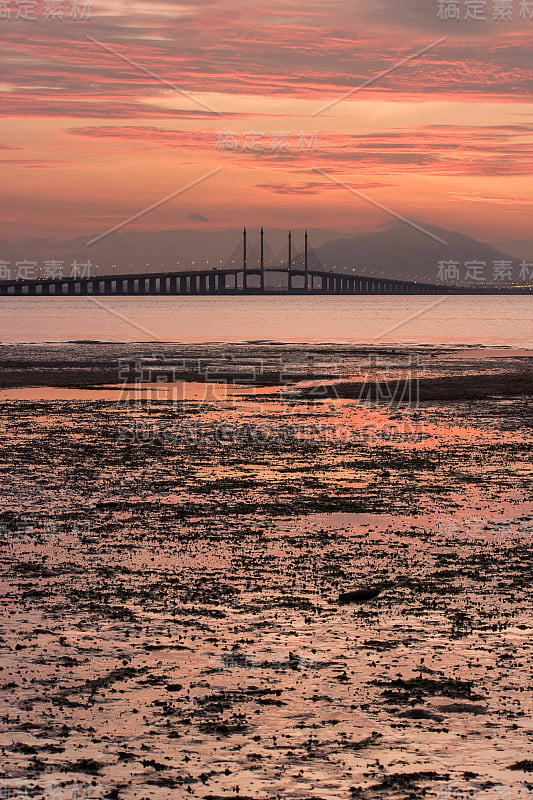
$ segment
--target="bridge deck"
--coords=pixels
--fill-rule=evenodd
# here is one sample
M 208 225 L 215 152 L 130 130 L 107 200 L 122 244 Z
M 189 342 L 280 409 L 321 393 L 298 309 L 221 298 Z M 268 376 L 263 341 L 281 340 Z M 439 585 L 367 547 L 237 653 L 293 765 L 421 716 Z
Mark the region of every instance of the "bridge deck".
M 63 296 L 162 295 L 267 294 L 312 295 L 389 294 L 532 294 L 533 286 L 488 286 L 464 287 L 380 278 L 321 270 L 280 267 L 263 270 L 259 268 L 239 268 L 110 275 L 87 277 L 60 277 L 28 280 L 14 279 L 0 281 L 0 296 Z M 287 286 L 280 288 L 266 288 L 265 277 L 272 274 L 285 275 Z

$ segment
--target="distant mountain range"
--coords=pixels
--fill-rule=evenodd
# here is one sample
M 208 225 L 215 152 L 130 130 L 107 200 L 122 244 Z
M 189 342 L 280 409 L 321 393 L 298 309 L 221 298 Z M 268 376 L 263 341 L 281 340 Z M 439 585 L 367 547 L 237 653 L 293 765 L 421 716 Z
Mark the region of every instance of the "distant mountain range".
M 358 274 L 450 283 L 454 281 L 449 277 L 439 281 L 439 272 L 444 275 L 447 268 L 441 262 L 456 262 L 462 282 L 466 273 L 465 263 L 476 261 L 486 265 L 486 280 L 493 280 L 493 262 L 512 261 L 514 274 L 518 277 L 518 264 L 519 260 L 491 246 L 459 233 L 427 225 L 420 225 L 426 234 L 399 221 L 383 230 L 351 238 L 336 238 L 317 248 L 316 253 L 321 262 L 342 271 L 355 269 Z M 447 244 L 441 243 L 427 234 L 431 234 Z
M 418 280 L 453 282 L 453 277 L 439 269 L 440 262 L 456 262 L 459 270 L 459 280 L 463 282 L 466 271 L 465 262 L 475 261 L 487 264 L 486 279 L 491 281 L 494 262 L 513 261 L 513 280 L 518 280 L 519 260 L 495 248 L 462 234 L 420 223 L 420 231 L 398 220 L 391 225 L 378 231 L 352 237 L 339 237 L 338 232 L 322 229 L 309 229 L 309 240 L 313 248 L 310 258 L 310 265 L 367 275 Z M 11 262 L 14 268 L 16 261 L 34 261 L 43 267 L 45 260 L 63 261 L 67 269 L 74 260 L 80 263 L 91 262 L 99 267 L 98 274 L 141 272 L 222 266 L 240 265 L 242 258 L 242 231 L 234 229 L 218 231 L 202 231 L 186 229 L 158 232 L 141 232 L 123 231 L 107 236 L 88 248 L 86 239 L 81 237 L 62 242 L 42 239 L 30 239 L 17 243 L 0 240 L 0 261 Z M 287 260 L 287 230 L 272 229 L 265 231 L 268 264 L 271 257 L 278 265 Z M 257 256 L 258 230 L 248 230 L 250 264 Z M 293 253 L 301 257 L 303 250 L 303 229 L 293 232 Z

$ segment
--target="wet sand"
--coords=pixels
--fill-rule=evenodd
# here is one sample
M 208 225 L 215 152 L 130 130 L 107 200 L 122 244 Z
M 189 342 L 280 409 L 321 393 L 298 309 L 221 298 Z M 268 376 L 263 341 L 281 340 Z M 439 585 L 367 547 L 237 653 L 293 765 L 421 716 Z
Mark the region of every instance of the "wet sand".
M 533 351 L 513 348 L 401 346 L 394 347 L 339 345 L 285 345 L 267 342 L 245 343 L 231 346 L 226 344 L 196 345 L 75 342 L 68 344 L 3 345 L 0 349 L 0 389 L 35 387 L 87 388 L 141 382 L 224 383 L 245 386 L 289 386 L 305 383 L 328 384 L 332 378 L 348 378 L 349 382 L 335 380 L 328 389 L 317 396 L 375 400 L 388 395 L 386 381 L 401 380 L 408 394 L 400 400 L 411 400 L 416 392 L 420 400 L 476 399 L 496 395 L 531 395 L 533 390 Z M 313 391 L 303 389 L 297 395 L 312 399 Z
M 504 397 L 509 396 L 533 396 L 533 373 L 527 369 L 521 372 L 506 371 L 496 374 L 466 374 L 434 378 L 414 378 L 403 381 L 399 386 L 395 386 L 395 394 L 391 392 L 389 383 L 376 380 L 362 382 L 358 381 L 321 385 L 321 393 L 330 398 L 344 398 L 377 401 L 381 400 L 394 401 L 398 403 L 410 402 L 415 398 L 420 401 L 449 401 L 482 399 L 494 396 Z M 296 397 L 310 400 L 317 394 L 316 389 L 310 388 L 295 392 Z
M 383 370 L 403 384 L 410 379 L 413 352 L 387 351 L 381 364 L 352 348 L 317 348 L 310 368 L 306 350 L 275 353 L 255 344 L 251 350 L 233 349 L 239 368 L 217 359 L 231 378 L 231 393 L 175 398 L 142 393 L 98 399 L 6 400 L 0 403 L 0 536 L 3 616 L 0 743 L 4 752 L 0 789 L 38 798 L 206 798 L 269 800 L 439 798 L 521 799 L 531 796 L 532 697 L 530 667 L 533 650 L 531 455 L 530 400 L 520 393 L 465 401 L 457 397 L 397 403 L 328 396 L 290 397 L 299 382 L 354 383 L 363 374 L 383 383 Z M 431 380 L 473 374 L 468 352 L 417 350 L 417 369 Z M 496 378 L 527 369 L 524 353 L 475 357 L 476 374 Z M 84 358 L 90 371 L 97 359 L 79 344 L 57 354 L 56 366 Z M 359 603 L 339 603 L 340 592 L 377 587 L 376 597 Z M 23 373 L 47 357 L 41 352 L 9 354 Z M 268 383 L 249 371 L 253 352 Z M 205 350 L 181 353 L 185 359 L 212 358 Z

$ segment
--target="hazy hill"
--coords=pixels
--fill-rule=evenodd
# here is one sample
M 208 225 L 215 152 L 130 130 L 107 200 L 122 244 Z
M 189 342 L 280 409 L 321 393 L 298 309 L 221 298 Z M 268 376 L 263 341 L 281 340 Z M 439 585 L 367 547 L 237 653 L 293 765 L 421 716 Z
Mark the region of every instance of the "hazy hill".
M 487 262 L 487 278 L 492 278 L 492 262 L 500 260 L 513 260 L 511 256 L 500 251 L 491 246 L 459 233 L 419 223 L 421 227 L 445 241 L 446 245 L 439 243 L 432 238 L 398 220 L 385 229 L 367 234 L 350 238 L 336 238 L 315 249 L 316 253 L 322 263 L 342 271 L 346 267 L 351 270 L 354 266 L 358 274 L 377 275 L 415 279 L 424 279 L 434 283 L 437 279 L 439 261 L 458 261 L 462 267 L 461 276 L 465 271 L 464 266 L 465 262 L 474 260 Z M 518 276 L 517 259 L 514 259 L 514 271 Z

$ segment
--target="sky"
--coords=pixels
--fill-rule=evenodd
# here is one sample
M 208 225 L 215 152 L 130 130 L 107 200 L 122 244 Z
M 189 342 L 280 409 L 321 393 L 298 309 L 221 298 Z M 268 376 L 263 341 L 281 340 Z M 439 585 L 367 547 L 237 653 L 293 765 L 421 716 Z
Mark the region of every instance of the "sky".
M 531 48 L 533 41 L 533 0 L 401 0 L 273 0 L 269 2 L 202 0 L 192 3 L 98 0 L 6 0 L 0 22 L 4 53 L 0 77 L 1 240 L 91 238 L 119 225 L 121 230 L 152 231 L 186 228 L 202 231 L 239 227 L 313 227 L 354 234 L 375 230 L 390 220 L 390 211 L 421 222 L 461 232 L 490 243 L 518 257 L 533 257 L 532 207 L 533 123 Z

